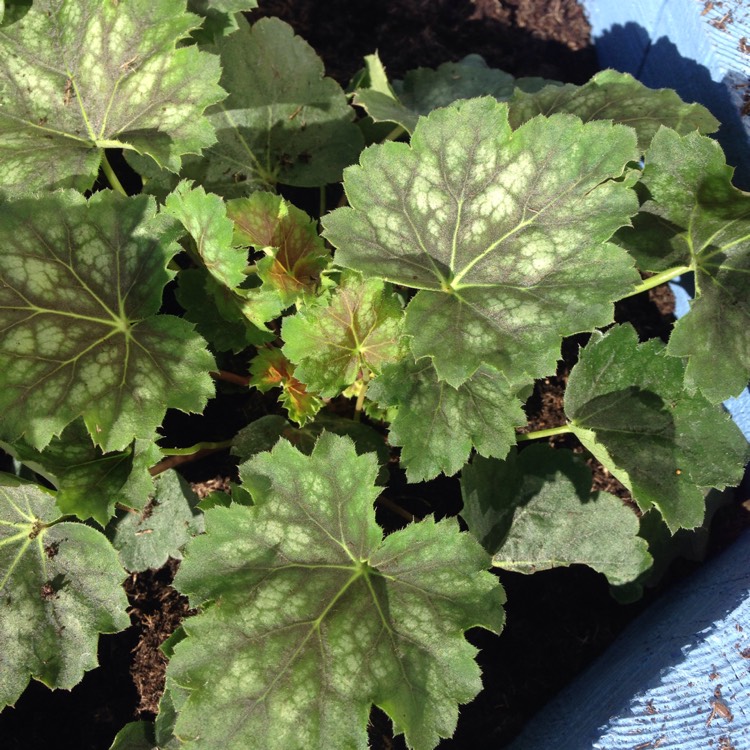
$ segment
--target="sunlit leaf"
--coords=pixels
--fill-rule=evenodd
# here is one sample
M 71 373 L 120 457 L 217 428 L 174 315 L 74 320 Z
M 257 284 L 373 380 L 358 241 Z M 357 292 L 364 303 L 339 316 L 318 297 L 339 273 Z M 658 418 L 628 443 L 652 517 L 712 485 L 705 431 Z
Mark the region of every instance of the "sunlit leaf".
M 185 13 L 185 0 L 117 0 L 36 0 L 25 17 L 0 32 L 0 159 L 3 164 L 3 190 L 12 195 L 50 188 L 71 186 L 84 191 L 92 186 L 105 148 L 120 147 L 147 155 L 166 170 L 179 171 L 182 155 L 199 152 L 216 140 L 212 125 L 202 115 L 205 109 L 224 97 L 219 85 L 219 60 L 192 47 L 175 49 L 176 43 L 198 25 L 198 17 Z
M 431 356 L 440 379 L 459 387 L 483 362 L 505 372 L 514 382 L 555 372 L 561 337 L 612 322 L 612 301 L 629 293 L 640 280 L 628 255 L 606 241 L 637 211 L 637 199 L 628 185 L 616 179 L 636 155 L 634 133 L 630 129 L 601 122 L 584 124 L 568 114 L 534 119 L 513 133 L 507 121 L 507 106 L 488 97 L 460 102 L 422 118 L 409 145 L 394 142 L 369 147 L 361 154 L 360 165 L 345 170 L 345 188 L 350 205 L 323 217 L 326 237 L 336 246 L 335 263 L 418 290 L 406 311 L 406 328 L 416 358 Z
M 2 475 L 0 479 L 0 652 L 3 658 L 0 673 L 0 707 L 14 704 L 32 678 L 54 688 L 70 689 L 81 680 L 85 672 L 97 667 L 97 634 L 118 632 L 128 626 L 127 601 L 121 584 L 125 574 L 112 547 L 101 533 L 83 524 L 56 521 L 60 515 L 51 494 L 34 485 L 20 483 L 13 477 Z
M 215 604 L 183 624 L 188 637 L 176 646 L 167 672 L 171 680 L 190 691 L 174 730 L 188 748 L 202 744 L 234 750 L 257 746 L 272 750 L 305 747 L 366 748 L 369 710 L 376 703 L 392 718 L 396 733 L 404 733 L 409 747 L 426 750 L 454 732 L 459 704 L 471 700 L 481 687 L 479 669 L 473 660 L 476 650 L 463 638 L 463 630 L 476 625 L 498 632 L 503 624 L 503 593 L 495 577 L 484 571 L 490 559 L 470 534 L 460 532 L 455 518 L 436 523 L 430 518 L 384 537 L 374 518 L 376 461 L 372 455 L 357 456 L 351 440 L 324 433 L 309 458 L 282 440 L 272 452 L 259 455 L 241 467 L 241 475 L 256 504 L 212 509 L 206 513 L 207 534 L 192 541 L 174 584 L 197 605 L 211 599 Z M 225 550 L 219 563 L 216 550 Z
M 382 406 L 394 406 L 399 408 L 390 428 L 389 441 L 392 445 L 402 446 L 401 461 L 406 468 L 409 481 L 420 481 L 433 478 L 442 472 L 450 476 L 459 471 L 469 459 L 472 447 L 485 456 L 504 457 L 515 442 L 515 427 L 526 424 L 526 416 L 512 386 L 502 374 L 487 366 L 482 366 L 472 377 L 457 388 L 439 380 L 433 366 L 426 359 L 416 363 L 407 359 L 396 365 L 388 366 L 370 387 L 368 395 Z
M 695 271 L 696 298 L 691 304 L 690 312 L 677 321 L 667 351 L 671 355 L 688 358 L 685 383 L 692 389 L 697 389 L 715 403 L 742 392 L 750 378 L 750 300 L 748 292 L 750 277 L 750 195 L 732 187 L 731 180 L 733 169 L 727 166 L 721 148 L 714 140 L 695 134 L 681 137 L 672 131 L 663 128 L 655 137 L 647 155 L 642 180 L 649 197 L 634 220 L 634 230 L 620 232 L 618 237 L 633 254 L 642 270 L 660 271 L 673 266 L 689 266 Z
M 397 361 L 403 356 L 405 347 L 402 342 L 403 314 L 401 304 L 395 294 L 378 279 L 364 280 L 356 273 L 344 277 L 341 284 L 326 302 L 304 308 L 295 315 L 285 318 L 282 328 L 283 352 L 296 367 L 296 376 L 324 398 L 336 396 L 362 376 L 362 371 L 378 373 L 385 364 Z
M 571 84 L 548 86 L 537 92 L 517 90 L 509 103 L 510 111 L 509 117 L 512 127 L 516 128 L 539 114 L 548 116 L 554 113 L 572 113 L 586 122 L 593 120 L 608 120 L 630 126 L 637 131 L 639 150 L 645 151 L 661 124 L 684 134 L 697 130 L 704 133 L 710 133 L 718 130 L 719 122 L 704 106 L 696 103 L 685 103 L 673 89 L 650 89 L 628 74 L 612 70 L 605 70 L 598 73 L 589 81 L 581 86 Z

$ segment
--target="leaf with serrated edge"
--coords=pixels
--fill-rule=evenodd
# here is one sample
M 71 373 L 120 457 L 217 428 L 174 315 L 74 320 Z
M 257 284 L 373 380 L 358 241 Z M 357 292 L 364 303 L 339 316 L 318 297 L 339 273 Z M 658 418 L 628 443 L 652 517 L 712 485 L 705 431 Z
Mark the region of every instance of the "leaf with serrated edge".
M 219 85 L 219 60 L 193 47 L 175 48 L 176 43 L 198 25 L 198 17 L 185 13 L 185 0 L 121 0 L 115 3 L 98 0 L 36 0 L 26 16 L 0 33 L 0 160 L 3 164 L 3 189 L 12 195 L 53 187 L 71 186 L 84 191 L 92 186 L 105 148 L 120 147 L 150 156 L 160 165 L 177 173 L 183 154 L 196 154 L 215 141 L 214 129 L 202 113 L 225 96 Z
M 169 406 L 188 412 L 202 410 L 214 389 L 209 373 L 216 365 L 190 323 L 171 315 L 155 315 L 160 306 L 163 288 L 172 276 L 165 266 L 178 250 L 171 218 L 155 216 L 154 200 L 144 196 L 125 199 L 110 191 L 96 193 L 88 200 L 71 190 L 45 196 L 5 203 L 0 225 L 0 358 L 4 364 L 0 372 L 0 437 L 12 441 L 21 436 L 39 451 L 68 424 L 82 415 L 94 442 L 106 452 L 123 450 L 136 438 L 150 439 Z
M 121 562 L 125 569 L 132 572 L 161 568 L 169 558 L 182 559 L 181 551 L 190 539 L 203 531 L 202 513 L 193 511 L 199 499 L 191 489 L 188 483 L 173 471 L 168 471 L 156 478 L 152 499 L 142 513 L 126 513 L 111 525 L 108 534 L 114 547 L 119 553 Z
M 215 46 L 206 48 L 220 56 L 223 71 L 220 85 L 229 92 L 228 98 L 208 111 L 208 119 L 216 129 L 217 143 L 203 152 L 203 157 L 186 159 L 182 175 L 200 183 L 208 190 L 226 197 L 239 197 L 260 190 L 273 190 L 278 183 L 302 187 L 316 187 L 340 180 L 343 168 L 355 161 L 363 145 L 361 132 L 354 123 L 354 112 L 340 86 L 332 79 L 325 77 L 322 61 L 308 44 L 294 33 L 291 27 L 276 18 L 263 18 L 252 26 L 240 21 L 239 31 L 218 39 Z M 151 177 L 157 190 L 162 190 L 170 175 L 157 172 L 143 159 L 129 159 L 136 170 Z
M 584 124 L 570 114 L 534 119 L 513 134 L 507 122 L 507 105 L 488 98 L 462 101 L 421 119 L 410 144 L 388 143 L 363 150 L 359 165 L 345 170 L 345 188 L 350 204 L 323 217 L 324 236 L 336 246 L 335 262 L 366 274 L 420 290 L 406 309 L 406 331 L 416 358 L 431 356 L 440 378 L 458 387 L 484 362 L 506 372 L 513 382 L 555 372 L 561 337 L 612 322 L 614 300 L 627 295 L 640 280 L 628 255 L 606 241 L 637 211 L 637 198 L 627 184 L 614 180 L 637 154 L 633 130 L 600 122 Z
M 85 672 L 97 666 L 97 642 L 99 633 L 114 633 L 130 625 L 126 610 L 128 603 L 121 585 L 125 575 L 114 550 L 104 536 L 94 529 L 79 523 L 54 523 L 59 516 L 52 494 L 32 484 L 26 484 L 9 475 L 0 475 L 0 650 L 3 666 L 0 670 L 0 707 L 14 704 L 32 677 L 52 688 L 70 689 L 81 680 Z
M 324 398 L 336 396 L 360 377 L 363 369 L 378 374 L 384 365 L 398 361 L 405 354 L 402 342 L 403 312 L 397 296 L 378 279 L 363 280 L 358 274 L 347 274 L 341 284 L 326 302 L 304 308 L 295 315 L 285 318 L 282 328 L 283 352 L 295 366 L 295 376 Z
M 693 528 L 702 524 L 704 513 L 704 488 L 734 486 L 741 480 L 744 466 L 749 457 L 748 445 L 741 432 L 719 405 L 715 406 L 699 395 L 690 395 L 683 388 L 684 362 L 666 355 L 664 344 L 654 339 L 639 345 L 636 331 L 630 325 L 616 326 L 604 335 L 597 333 L 580 353 L 579 361 L 570 373 L 565 395 L 565 411 L 578 438 L 632 493 L 635 500 L 644 511 L 656 506 L 672 532 L 680 528 Z
M 450 476 L 459 471 L 467 461 L 473 447 L 482 455 L 503 458 L 515 441 L 515 428 L 524 425 L 527 420 L 520 401 L 515 395 L 515 390 L 501 373 L 487 366 L 480 367 L 471 378 L 457 388 L 439 380 L 434 368 L 427 360 L 416 362 L 407 359 L 398 364 L 387 366 L 370 387 L 367 395 L 382 406 L 398 406 L 398 412 L 390 426 L 389 443 L 402 447 L 401 462 L 406 468 L 408 481 L 413 482 L 432 479 L 442 472 Z
M 740 394 L 750 378 L 750 298 L 747 291 L 750 274 L 750 195 L 731 186 L 733 169 L 727 165 L 720 147 L 714 140 L 694 134 L 683 137 L 663 128 L 653 139 L 641 180 L 650 196 L 634 220 L 634 230 L 621 232 L 618 237 L 632 253 L 643 270 L 659 271 L 675 266 L 690 266 L 695 272 L 696 297 L 688 313 L 677 321 L 667 349 L 669 355 L 688 358 L 685 385 L 698 390 L 715 403 Z
M 168 677 L 191 692 L 178 717 L 175 733 L 187 743 L 240 750 L 253 746 L 274 749 L 367 748 L 367 722 L 371 703 L 379 706 L 393 719 L 395 731 L 404 733 L 409 747 L 426 750 L 454 732 L 460 704 L 471 700 L 481 688 L 479 669 L 473 659 L 476 650 L 464 640 L 463 631 L 476 625 L 498 632 L 503 625 L 503 591 L 486 569 L 490 559 L 470 534 L 461 533 L 454 518 L 435 523 L 432 517 L 384 537 L 374 518 L 376 461 L 372 454 L 358 456 L 350 439 L 324 433 L 308 458 L 285 442 L 241 465 L 241 476 L 257 505 L 212 509 L 206 513 L 207 534 L 191 542 L 174 584 L 197 605 L 212 599 L 215 605 L 183 623 L 189 637 L 176 646 L 168 668 Z
M 707 109 L 700 104 L 684 102 L 672 89 L 650 89 L 628 74 L 612 70 L 605 70 L 598 73 L 584 85 L 566 84 L 562 86 L 549 86 L 532 93 L 517 90 L 509 103 L 510 108 L 509 119 L 514 129 L 539 114 L 547 116 L 563 112 L 576 115 L 584 121 L 607 120 L 628 125 L 636 130 L 640 151 L 645 151 L 661 124 L 672 128 L 683 134 L 698 130 L 704 133 L 715 132 L 720 124 Z
M 114 514 L 115 504 L 140 509 L 146 504 L 154 483 L 148 470 L 162 458 L 161 452 L 153 440 L 137 440 L 124 451 L 104 453 L 93 444 L 82 420 L 78 419 L 67 427 L 59 438 L 54 438 L 42 453 L 20 440 L 10 444 L 0 441 L 1 448 L 50 481 L 57 490 L 55 498 L 59 510 L 66 515 L 72 514 L 83 520 L 93 517 L 103 528 Z
M 605 575 L 612 586 L 621 585 L 636 579 L 652 562 L 646 541 L 638 537 L 639 523 L 636 514 L 617 497 L 606 492 L 592 492 L 590 471 L 582 460 L 569 451 L 551 448 L 546 445 L 533 445 L 520 452 L 512 451 L 505 461 L 477 457 L 462 471 L 461 486 L 464 505 L 461 514 L 472 532 L 492 555 L 494 566 L 527 574 L 562 566 L 584 564 Z
M 258 276 L 263 280 L 263 289 L 276 291 L 285 307 L 295 304 L 298 299 L 315 293 L 319 286 L 321 273 L 331 261 L 331 255 L 317 231 L 317 223 L 304 212 L 279 196 L 264 192 L 258 192 L 247 198 L 233 199 L 227 203 L 227 213 L 234 223 L 234 243 L 238 245 L 248 245 L 259 251 L 265 252 L 267 256 L 257 262 Z
M 262 348 L 251 362 L 250 369 L 251 376 L 250 383 L 264 393 L 273 388 L 278 387 L 282 390 L 279 400 L 287 410 L 290 419 L 302 426 L 322 408 L 323 402 L 317 394 L 308 391 L 305 385 L 294 375 L 295 371 L 294 365 L 288 361 L 280 349 L 272 347 Z
M 194 187 L 187 181 L 182 181 L 165 200 L 164 212 L 181 222 L 194 241 L 197 254 L 206 269 L 217 281 L 231 289 L 240 285 L 245 279 L 245 270 L 248 264 L 246 251 L 233 246 L 234 225 L 231 219 L 226 216 L 226 204 L 219 196 L 205 192 L 201 186 Z

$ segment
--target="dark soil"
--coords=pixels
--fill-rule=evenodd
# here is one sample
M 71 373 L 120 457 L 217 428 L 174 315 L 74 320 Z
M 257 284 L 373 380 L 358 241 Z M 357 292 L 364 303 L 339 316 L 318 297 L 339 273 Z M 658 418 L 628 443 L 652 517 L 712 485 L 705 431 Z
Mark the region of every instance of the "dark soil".
M 273 15 L 290 23 L 322 56 L 329 74 L 345 86 L 362 65 L 363 56 L 378 51 L 391 77 L 398 78 L 416 66 L 433 66 L 479 52 L 490 65 L 517 75 L 536 75 L 577 83 L 585 82 L 597 69 L 586 19 L 574 0 L 405 0 L 383 3 L 360 0 L 264 0 L 263 9 L 252 16 Z M 575 567 L 525 576 L 504 572 L 499 575 L 508 595 L 506 631 L 499 638 L 482 631 L 471 631 L 469 638 L 478 648 L 486 688 L 472 704 L 463 708 L 456 736 L 440 745 L 442 750 L 498 750 L 512 738 L 539 707 L 598 655 L 655 594 L 626 607 L 612 599 L 605 579 L 587 568 Z M 0 714 L 0 746 L 5 750 L 32 750 L 73 746 L 77 750 L 108 750 L 115 733 L 129 720 L 153 718 L 162 689 L 166 661 L 158 648 L 189 612 L 187 602 L 169 586 L 178 563 L 171 561 L 163 570 L 131 575 L 126 582 L 133 625 L 127 632 L 100 638 L 100 668 L 92 672 L 72 692 L 52 692 L 33 682 L 15 707 Z M 270 407 L 255 394 L 222 384 L 222 394 L 202 418 L 170 415 L 165 432 L 178 445 L 226 438 Z M 394 469 L 386 501 L 378 505 L 378 520 L 389 530 L 405 524 L 404 515 L 455 514 L 461 509 L 457 478 L 443 478 L 421 485 L 407 485 L 400 470 Z M 562 397 L 567 376 L 585 336 L 566 341 L 558 374 L 538 383 L 528 408 L 531 429 L 563 424 Z M 634 321 L 642 338 L 666 335 L 671 318 L 671 295 L 662 288 L 618 304 L 617 319 Z M 235 474 L 234 463 L 223 454 L 184 466 L 181 470 L 190 481 L 219 485 Z M 389 719 L 374 710 L 369 733 L 374 750 L 404 749 L 403 739 L 392 737 Z M 748 516 L 738 505 L 718 522 L 719 547 L 736 535 Z M 620 483 L 590 459 L 596 486 L 629 498 Z M 555 445 L 582 450 L 570 437 L 553 438 Z

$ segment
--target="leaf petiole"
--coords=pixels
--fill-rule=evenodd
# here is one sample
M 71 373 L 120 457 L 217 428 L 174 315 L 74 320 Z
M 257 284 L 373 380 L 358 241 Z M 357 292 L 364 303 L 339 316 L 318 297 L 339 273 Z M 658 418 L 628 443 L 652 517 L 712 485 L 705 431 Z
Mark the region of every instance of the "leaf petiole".
M 562 425 L 560 426 L 526 433 L 517 435 L 517 442 L 522 442 L 550 437 L 558 435 L 572 433 L 573 431 L 569 425 Z
M 103 151 L 100 165 L 110 185 L 114 191 L 119 193 L 127 198 L 127 193 L 115 173 L 107 157 L 106 152 Z
M 635 287 L 633 291 L 624 298 L 631 297 L 661 285 L 675 278 L 695 270 L 690 266 L 685 265 L 668 269 L 643 280 L 643 282 Z

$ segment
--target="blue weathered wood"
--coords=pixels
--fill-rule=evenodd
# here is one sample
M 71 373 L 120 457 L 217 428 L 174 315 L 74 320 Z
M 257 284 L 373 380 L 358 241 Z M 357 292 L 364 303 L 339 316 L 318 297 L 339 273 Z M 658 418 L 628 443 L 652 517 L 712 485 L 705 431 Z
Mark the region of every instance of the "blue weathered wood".
M 591 25 L 600 65 L 631 73 L 648 86 L 675 88 L 686 101 L 696 101 L 706 105 L 723 124 L 717 136 L 727 155 L 729 163 L 738 168 L 735 183 L 744 189 L 750 188 L 750 117 L 742 114 L 746 94 L 750 99 L 750 54 L 743 52 L 745 38 L 750 51 L 750 2 L 746 0 L 723 0 L 710 6 L 703 0 L 582 0 Z

